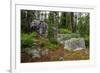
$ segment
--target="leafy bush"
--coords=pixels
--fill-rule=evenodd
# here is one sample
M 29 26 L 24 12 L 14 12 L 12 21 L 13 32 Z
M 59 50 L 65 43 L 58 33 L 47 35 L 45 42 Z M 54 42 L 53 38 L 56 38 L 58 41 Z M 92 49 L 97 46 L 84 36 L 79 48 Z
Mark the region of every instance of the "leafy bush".
M 50 42 L 49 42 L 47 46 L 47 48 L 52 49 L 50 50 L 54 50 L 58 48 L 60 46 L 58 44 L 54 44 Z
M 31 34 L 22 33 L 21 38 L 21 48 L 24 48 L 31 47 L 33 44 L 32 36 L 29 35 Z
M 58 43 L 57 39 L 53 38 L 50 38 L 49 41 L 53 44 L 58 44 Z
M 89 38 L 90 40 L 89 35 L 84 34 L 83 38 L 84 37 L 86 47 L 89 48 L 89 43 L 90 45 L 89 41 L 90 42 Z
M 46 47 L 53 50 L 57 49 L 59 47 L 59 43 L 58 43 L 57 39 L 52 38 L 48 40 Z
M 49 38 L 48 40 L 48 38 L 40 37 L 37 39 L 37 33 L 35 32 L 33 32 L 29 34 L 25 33 L 22 33 L 21 36 L 21 46 L 22 50 L 24 48 L 35 48 L 37 45 L 38 44 L 40 47 L 45 49 L 45 48 L 53 50 L 57 49 L 59 47 L 59 43 L 58 43 L 57 39 L 53 38 Z M 39 42 L 37 42 L 37 41 L 38 41 Z
M 37 33 L 35 32 L 33 32 L 29 34 L 29 36 L 34 38 L 37 37 Z

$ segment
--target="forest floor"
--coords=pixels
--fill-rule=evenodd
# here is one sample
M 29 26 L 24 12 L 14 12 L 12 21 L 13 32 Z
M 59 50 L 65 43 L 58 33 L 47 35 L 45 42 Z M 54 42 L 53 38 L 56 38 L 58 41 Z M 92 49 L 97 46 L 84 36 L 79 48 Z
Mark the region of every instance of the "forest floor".
M 55 61 L 66 61 L 71 60 L 69 61 L 74 60 L 88 60 L 89 58 L 89 49 L 85 48 L 87 49 L 78 50 L 76 51 L 72 51 L 64 50 L 63 46 L 62 46 L 57 49 L 52 51 L 50 50 L 48 55 L 42 56 L 40 57 L 42 58 L 32 58 L 31 56 L 24 52 L 21 53 L 21 63 L 35 62 L 42 62 Z

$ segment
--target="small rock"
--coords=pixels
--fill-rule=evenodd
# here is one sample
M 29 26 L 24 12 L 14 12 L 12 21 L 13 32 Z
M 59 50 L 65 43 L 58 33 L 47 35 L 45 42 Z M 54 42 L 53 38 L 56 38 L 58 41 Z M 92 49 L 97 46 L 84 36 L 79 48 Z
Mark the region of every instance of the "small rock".
M 44 49 L 46 50 L 42 50 L 41 53 L 42 56 L 47 55 L 48 55 L 48 49 Z
M 84 49 L 85 48 L 78 48 L 76 49 L 72 50 L 75 51 L 76 51 Z
M 40 58 L 40 54 L 38 50 L 34 49 L 32 50 L 30 50 L 30 52 L 32 56 L 32 58 Z
M 60 57 L 59 60 L 63 61 L 65 59 L 62 57 Z

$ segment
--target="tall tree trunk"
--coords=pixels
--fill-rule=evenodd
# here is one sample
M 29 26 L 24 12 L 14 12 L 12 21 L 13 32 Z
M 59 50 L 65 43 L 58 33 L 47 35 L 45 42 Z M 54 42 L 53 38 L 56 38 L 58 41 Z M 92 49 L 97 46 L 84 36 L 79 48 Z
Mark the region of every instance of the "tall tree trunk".
M 32 13 L 33 12 L 29 11 L 27 13 L 27 32 L 28 32 L 32 31 L 30 29 L 30 24 L 32 21 Z
M 75 33 L 77 29 L 76 24 L 77 26 L 77 19 L 78 21 L 77 17 L 77 13 L 75 14 L 74 12 L 74 31 Z
M 73 16 L 74 18 L 74 13 L 72 11 L 71 13 L 71 26 L 72 32 L 76 32 L 74 30 L 74 19 Z

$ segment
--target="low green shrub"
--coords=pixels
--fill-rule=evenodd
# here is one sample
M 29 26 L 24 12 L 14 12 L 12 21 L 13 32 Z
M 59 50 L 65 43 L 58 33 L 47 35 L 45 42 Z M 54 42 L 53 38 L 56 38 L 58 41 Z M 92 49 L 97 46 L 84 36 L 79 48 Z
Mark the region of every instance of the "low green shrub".
M 63 39 L 66 40 L 73 38 L 79 38 L 80 36 L 81 35 L 74 33 L 70 33 L 72 34 L 65 34 Z
M 90 40 L 89 35 L 85 35 L 83 36 L 85 41 L 85 45 L 88 49 L 89 48 Z
M 21 36 L 21 48 L 24 48 L 31 47 L 33 44 L 32 36 L 29 35 L 31 34 L 22 33 Z
M 59 47 L 59 43 L 58 43 L 57 39 L 52 38 L 48 40 L 46 47 L 52 50 L 54 50 L 58 48 Z
M 53 50 L 57 49 L 59 46 L 58 44 L 48 43 L 47 48 Z
M 60 40 L 63 40 L 61 41 L 66 40 L 73 38 L 79 38 L 80 36 L 80 34 L 75 33 L 71 33 L 69 34 L 62 34 L 58 35 L 58 38 L 60 38 Z
M 53 50 L 58 48 L 59 47 L 59 43 L 58 43 L 57 39 L 53 38 L 47 39 L 49 38 L 39 37 L 37 40 L 37 33 L 33 32 L 29 34 L 25 33 L 22 33 L 21 36 L 21 47 L 22 49 L 27 48 L 32 48 L 32 49 L 37 47 L 38 46 L 41 48 L 45 48 Z
M 50 38 L 49 41 L 53 44 L 58 44 L 58 43 L 57 39 L 53 38 Z
M 35 32 L 33 32 L 28 35 L 33 38 L 37 37 L 37 33 Z
M 64 28 L 60 28 L 59 31 L 59 33 L 64 34 L 69 33 L 73 33 L 69 30 Z

